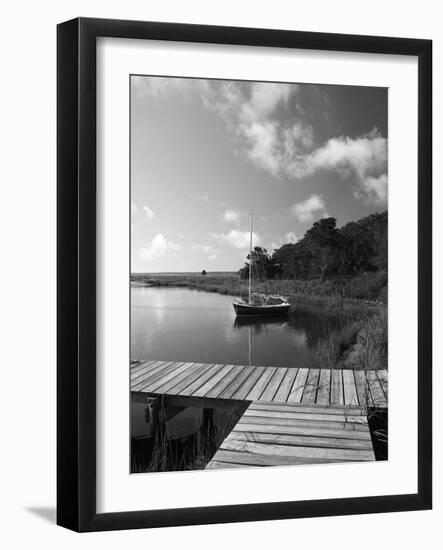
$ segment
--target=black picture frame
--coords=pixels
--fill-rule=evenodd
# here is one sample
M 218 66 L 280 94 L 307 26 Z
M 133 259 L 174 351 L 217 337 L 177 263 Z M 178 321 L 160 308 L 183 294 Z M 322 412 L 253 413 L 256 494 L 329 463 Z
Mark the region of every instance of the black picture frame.
M 58 244 L 57 277 L 57 365 L 57 524 L 79 532 L 296 518 L 431 509 L 432 503 L 432 207 L 432 42 L 428 40 L 228 27 L 99 19 L 79 18 L 59 24 L 57 31 L 57 140 L 57 179 L 58 183 L 57 218 Z M 106 37 L 287 48 L 416 56 L 418 60 L 418 384 L 418 489 L 416 494 L 220 506 L 112 513 L 96 513 L 96 182 L 96 41 L 97 37 Z

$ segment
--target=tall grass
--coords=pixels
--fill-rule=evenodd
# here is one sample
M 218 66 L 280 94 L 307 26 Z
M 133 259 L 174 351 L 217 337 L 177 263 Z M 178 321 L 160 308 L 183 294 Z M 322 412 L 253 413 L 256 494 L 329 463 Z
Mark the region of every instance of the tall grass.
M 332 332 L 314 346 L 311 353 L 311 364 L 313 368 L 346 368 L 370 370 L 385 369 L 387 364 L 387 314 L 385 309 L 381 309 L 376 312 L 362 311 L 359 319 L 351 321 L 343 327 Z
M 168 432 L 167 423 L 162 423 L 160 429 L 157 429 L 152 437 L 144 439 L 144 446 L 141 451 L 139 444 L 137 452 L 131 451 L 131 472 L 136 473 L 193 470 L 203 469 L 213 456 L 224 439 L 238 420 L 246 407 L 246 404 L 236 404 L 229 411 L 222 423 L 203 423 L 195 433 L 180 439 L 173 440 Z M 166 408 L 162 400 L 158 412 L 159 418 L 166 418 Z

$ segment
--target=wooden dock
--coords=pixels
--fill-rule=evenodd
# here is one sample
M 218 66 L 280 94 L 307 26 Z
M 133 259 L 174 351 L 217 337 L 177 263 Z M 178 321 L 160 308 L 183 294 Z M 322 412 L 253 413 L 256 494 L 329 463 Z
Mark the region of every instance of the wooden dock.
M 230 468 L 375 460 L 371 437 L 368 425 L 367 410 L 372 407 L 386 408 L 388 400 L 387 370 L 365 371 L 248 366 L 159 361 L 134 361 L 131 366 L 131 390 L 137 398 L 160 395 L 173 400 L 178 406 L 188 406 L 197 401 L 207 407 L 216 402 L 241 401 L 248 402 L 247 408 L 206 467 L 206 469 Z
M 388 391 L 387 370 L 371 371 L 358 370 L 291 368 L 251 366 L 159 361 L 146 361 L 133 364 L 131 370 L 131 391 L 152 394 L 249 401 L 259 401 L 291 404 L 296 403 L 315 405 L 351 406 L 364 408 L 369 407 L 387 407 Z
M 355 461 L 373 461 L 375 458 L 366 416 L 359 407 L 336 407 L 315 405 L 310 407 L 294 404 L 283 404 L 260 402 L 252 402 L 206 467 L 208 469 L 237 468 L 241 467 L 307 464 Z

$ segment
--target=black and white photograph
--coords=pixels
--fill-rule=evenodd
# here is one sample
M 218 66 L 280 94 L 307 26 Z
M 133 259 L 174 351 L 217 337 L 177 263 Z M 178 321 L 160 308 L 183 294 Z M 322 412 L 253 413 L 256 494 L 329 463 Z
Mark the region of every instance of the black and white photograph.
M 388 186 L 388 92 L 387 88 L 298 83 L 236 81 L 141 75 L 130 75 L 130 112 L 131 260 L 130 264 L 131 344 L 130 386 L 131 396 L 131 473 L 257 467 L 388 460 L 387 266 Z

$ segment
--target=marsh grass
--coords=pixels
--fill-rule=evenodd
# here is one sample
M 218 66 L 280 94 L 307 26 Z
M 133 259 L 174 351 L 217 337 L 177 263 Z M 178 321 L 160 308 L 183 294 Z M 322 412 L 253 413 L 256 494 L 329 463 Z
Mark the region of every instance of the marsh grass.
M 166 408 L 162 401 L 158 413 L 160 422 L 159 427 L 151 437 L 137 438 L 132 440 L 131 465 L 131 473 L 195 470 L 203 469 L 211 459 L 222 442 L 243 413 L 246 408 L 246 404 L 235 404 L 223 418 L 221 424 L 214 421 L 215 409 L 205 409 L 201 407 L 204 418 L 205 411 L 210 411 L 208 417 L 209 421 L 203 422 L 197 430 L 192 434 L 182 438 L 173 439 L 168 430 L 168 422 L 162 422 L 162 418 L 166 418 Z

